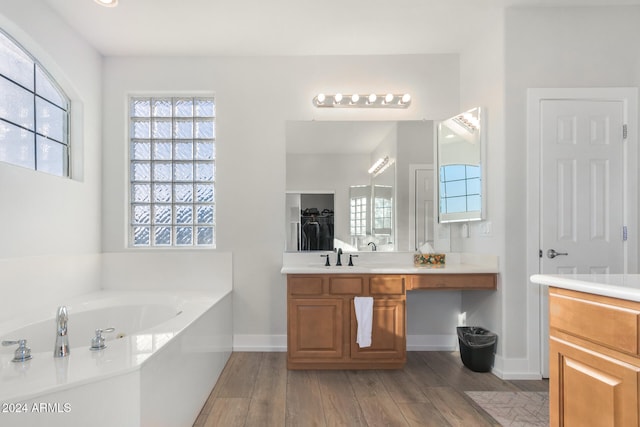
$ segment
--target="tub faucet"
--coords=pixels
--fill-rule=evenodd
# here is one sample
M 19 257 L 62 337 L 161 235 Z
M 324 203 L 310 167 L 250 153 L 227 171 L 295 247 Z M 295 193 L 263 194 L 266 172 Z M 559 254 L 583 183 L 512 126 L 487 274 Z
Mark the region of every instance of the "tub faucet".
M 368 246 L 372 246 L 372 251 L 377 251 L 377 247 L 375 243 L 374 242 L 370 242 L 369 241 Z
M 56 338 L 54 350 L 54 357 L 57 358 L 69 356 L 70 352 L 67 331 L 68 315 L 67 306 L 59 306 L 56 317 Z

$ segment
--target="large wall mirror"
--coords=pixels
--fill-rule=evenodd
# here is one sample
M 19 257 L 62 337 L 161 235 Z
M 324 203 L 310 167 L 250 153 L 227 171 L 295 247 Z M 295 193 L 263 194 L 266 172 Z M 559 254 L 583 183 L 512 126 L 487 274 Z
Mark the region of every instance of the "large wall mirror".
M 287 121 L 286 126 L 286 204 L 286 251 L 323 250 L 332 248 L 308 245 L 316 234 L 329 238 L 329 232 L 333 237 L 333 248 L 342 248 L 346 251 L 411 251 L 423 243 L 433 243 L 436 226 L 434 181 L 435 133 L 433 121 Z M 321 200 L 333 202 L 333 206 L 321 204 Z M 424 179 L 432 181 L 430 186 L 423 185 Z M 415 229 L 420 229 L 420 237 L 416 237 Z M 412 184 L 416 178 L 422 182 Z
M 438 177 L 438 219 L 440 223 L 481 220 L 484 212 L 483 208 L 485 196 L 483 189 L 484 178 L 482 156 L 483 133 L 482 118 L 483 111 L 478 107 L 439 123 L 437 135 Z

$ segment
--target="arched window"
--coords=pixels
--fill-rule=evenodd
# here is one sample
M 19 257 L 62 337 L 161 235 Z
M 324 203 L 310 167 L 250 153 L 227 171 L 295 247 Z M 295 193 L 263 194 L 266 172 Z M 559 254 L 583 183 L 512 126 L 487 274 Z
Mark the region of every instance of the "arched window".
M 64 177 L 69 177 L 69 99 L 35 58 L 9 36 L 0 31 L 0 95 L 0 157 L 0 161 Z

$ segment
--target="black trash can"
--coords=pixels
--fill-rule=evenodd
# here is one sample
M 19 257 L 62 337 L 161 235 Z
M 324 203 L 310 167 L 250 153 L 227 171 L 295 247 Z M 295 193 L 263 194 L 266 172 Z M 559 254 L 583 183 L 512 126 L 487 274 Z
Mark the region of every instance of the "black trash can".
M 497 335 L 485 329 L 475 326 L 470 327 L 457 327 L 457 332 L 459 343 L 461 359 L 465 366 L 475 372 L 486 372 L 490 371 L 494 361 L 495 352 L 497 344 Z

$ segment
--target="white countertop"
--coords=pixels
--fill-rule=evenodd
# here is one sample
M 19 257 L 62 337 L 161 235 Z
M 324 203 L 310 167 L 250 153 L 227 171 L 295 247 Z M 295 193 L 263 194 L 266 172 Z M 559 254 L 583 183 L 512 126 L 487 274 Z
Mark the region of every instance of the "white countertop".
M 324 266 L 325 259 L 320 256 L 328 252 L 315 252 L 311 253 L 284 253 L 281 274 L 458 274 L 499 273 L 497 256 L 475 254 L 447 253 L 445 267 L 415 267 L 413 263 L 413 252 L 357 252 L 358 257 L 353 259 L 354 266 L 348 266 L 349 258 L 349 253 L 342 253 L 342 266 L 335 266 L 337 254 L 330 253 L 331 266 Z
M 541 274 L 531 276 L 530 280 L 534 283 L 588 293 L 598 295 L 633 301 L 640 302 L 640 274 L 596 274 L 598 275 L 583 274 L 547 275 Z

